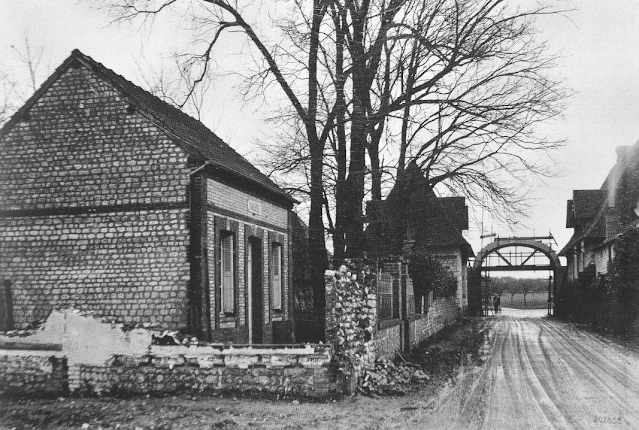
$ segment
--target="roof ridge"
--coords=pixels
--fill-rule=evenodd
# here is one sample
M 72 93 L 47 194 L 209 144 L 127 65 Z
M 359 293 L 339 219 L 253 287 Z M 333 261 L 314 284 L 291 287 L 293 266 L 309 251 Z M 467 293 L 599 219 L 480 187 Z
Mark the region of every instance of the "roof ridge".
M 217 137 L 214 132 L 207 127 L 198 119 L 190 115 L 179 108 L 166 101 L 149 91 L 106 66 L 102 63 L 94 59 L 90 56 L 81 52 L 80 50 L 76 48 L 72 52 L 73 56 L 78 56 L 86 60 L 93 65 L 97 66 L 107 73 L 111 73 L 120 79 L 131 85 L 133 87 L 146 93 L 160 103 L 164 104 L 180 116 L 183 116 L 192 121 L 196 121 L 200 123 L 205 127 L 213 134 Z M 221 142 L 232 149 L 228 144 L 218 137 Z
M 9 130 L 13 127 L 42 95 L 69 66 L 74 56 L 69 56 L 64 60 L 26 101 L 0 128 L 0 138 Z

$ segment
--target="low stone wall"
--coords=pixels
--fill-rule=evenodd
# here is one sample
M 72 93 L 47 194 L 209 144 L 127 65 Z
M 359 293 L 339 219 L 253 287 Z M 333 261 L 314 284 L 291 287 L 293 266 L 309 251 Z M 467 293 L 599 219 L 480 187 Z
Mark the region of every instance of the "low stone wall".
M 433 300 L 432 306 L 429 308 L 427 313 L 419 318 L 410 321 L 409 326 L 410 346 L 414 346 L 432 336 L 445 327 L 453 323 L 460 316 L 460 310 L 457 305 L 454 297 L 440 298 Z
M 354 371 L 351 376 L 355 379 L 360 373 L 358 368 L 362 365 L 369 365 L 378 357 L 394 359 L 397 352 L 408 352 L 410 348 L 425 340 L 456 320 L 460 315 L 461 311 L 454 297 L 435 299 L 424 314 L 407 314 L 406 295 L 406 275 L 401 262 L 384 262 L 384 269 L 393 275 L 398 283 L 395 289 L 399 291 L 399 307 L 400 317 L 392 319 L 378 319 L 376 294 L 373 281 L 375 277 L 366 265 L 356 268 L 347 261 L 338 271 L 326 271 L 325 276 L 326 298 L 326 342 L 334 346 L 335 357 L 338 362 L 349 361 Z
M 461 312 L 457 305 L 454 297 L 435 299 L 425 314 L 416 314 L 405 320 L 396 319 L 379 321 L 374 337 L 375 349 L 377 356 L 393 360 L 397 351 L 404 352 L 432 336 L 445 327 L 453 323 L 459 316 Z M 404 334 L 408 330 L 408 335 Z
M 105 394 L 126 393 L 147 394 L 172 393 L 184 391 L 212 393 L 230 391 L 266 392 L 286 394 L 294 394 L 319 397 L 338 392 L 341 386 L 337 373 L 332 370 L 330 348 L 323 346 L 294 346 L 290 347 L 254 348 L 250 346 L 222 347 L 196 347 L 186 348 L 177 346 L 153 347 L 150 353 L 140 357 L 115 355 L 105 366 L 83 365 L 70 366 L 69 377 L 69 388 L 71 392 L 82 394 Z
M 386 323 L 382 323 L 380 328 L 378 328 L 375 337 L 376 352 L 379 357 L 381 357 L 392 360 L 396 357 L 396 352 L 401 349 L 401 328 L 402 320 L 393 320 Z
M 6 351 L 0 351 L 0 397 L 17 396 L 56 396 L 67 392 L 67 359 L 60 354 L 50 351 Z
M 333 360 L 332 345 L 250 345 L 206 344 L 199 342 L 193 344 L 159 345 L 152 344 L 152 332 L 142 329 L 123 331 L 120 327 L 69 310 L 54 314 L 41 330 L 30 336 L 15 338 L 0 336 L 0 396 L 27 395 L 44 395 L 163 394 L 185 391 L 198 392 L 265 392 L 319 397 L 342 393 L 349 387 Z M 104 349 L 95 345 L 96 333 L 100 334 Z M 60 351 L 39 350 L 55 343 Z

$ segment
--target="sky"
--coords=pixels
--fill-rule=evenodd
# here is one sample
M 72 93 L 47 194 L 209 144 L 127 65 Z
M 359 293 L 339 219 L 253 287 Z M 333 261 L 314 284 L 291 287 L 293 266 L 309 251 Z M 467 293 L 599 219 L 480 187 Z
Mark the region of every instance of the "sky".
M 489 242 L 480 240 L 479 235 L 493 232 L 502 237 L 517 236 L 546 236 L 550 231 L 556 239 L 558 249 L 564 246 L 572 234 L 572 229 L 565 229 L 566 201 L 572 197 L 572 190 L 599 188 L 616 160 L 615 147 L 634 144 L 639 137 L 639 2 L 631 0 L 610 0 L 604 1 L 566 0 L 551 2 L 569 11 L 561 16 L 547 16 L 538 20 L 539 36 L 547 41 L 550 52 L 561 55 L 554 72 L 574 93 L 563 117 L 543 126 L 543 132 L 550 136 L 565 139 L 565 146 L 551 154 L 556 172 L 556 177 L 540 179 L 531 184 L 531 205 L 528 218 L 513 226 L 505 226 L 491 220 L 490 214 L 476 212 L 476 218 L 483 221 L 483 226 L 474 224 L 466 235 L 476 253 Z M 136 83 L 142 84 L 143 69 L 168 64 L 170 54 L 188 40 L 188 30 L 179 23 L 157 20 L 151 29 L 111 24 L 107 11 L 91 8 L 92 3 L 73 0 L 32 0 L 28 1 L 0 0 L 0 70 L 15 78 L 29 80 L 26 70 L 17 63 L 14 47 L 24 46 L 25 35 L 33 46 L 43 48 L 44 69 L 52 71 L 76 48 Z M 236 81 L 233 76 L 220 75 L 211 88 L 202 121 L 239 152 L 251 158 L 255 150 L 252 143 L 267 126 L 263 106 L 255 103 L 243 103 L 233 85 Z M 225 55 L 232 63 L 235 58 L 232 46 L 227 46 Z

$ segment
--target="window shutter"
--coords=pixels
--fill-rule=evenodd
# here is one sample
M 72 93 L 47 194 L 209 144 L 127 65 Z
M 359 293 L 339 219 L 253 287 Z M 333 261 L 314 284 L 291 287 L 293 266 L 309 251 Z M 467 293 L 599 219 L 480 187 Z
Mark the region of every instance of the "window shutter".
M 272 262 L 272 271 L 273 293 L 272 299 L 273 301 L 273 309 L 282 310 L 281 299 L 281 249 L 282 247 L 278 245 L 273 245 Z
M 225 313 L 234 313 L 234 296 L 233 273 L 233 235 L 226 235 L 222 237 L 221 255 L 222 303 L 222 311 Z

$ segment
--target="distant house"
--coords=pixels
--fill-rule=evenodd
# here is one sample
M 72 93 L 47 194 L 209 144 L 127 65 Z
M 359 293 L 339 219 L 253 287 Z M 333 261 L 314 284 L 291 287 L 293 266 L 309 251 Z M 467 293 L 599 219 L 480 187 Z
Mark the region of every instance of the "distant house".
M 456 276 L 458 285 L 457 302 L 460 308 L 465 309 L 468 304 L 468 258 L 474 256 L 472 248 L 463 236 L 462 232 L 468 229 L 468 211 L 464 197 L 437 197 L 419 168 L 415 163 L 411 163 L 384 201 L 370 201 L 367 206 L 367 218 L 369 225 L 366 232 L 368 257 L 374 259 L 385 259 L 390 257 L 407 256 L 414 247 L 426 249 Z
M 629 228 L 636 226 L 639 219 L 639 142 L 632 146 L 621 146 L 616 149 L 617 161 L 599 190 L 574 190 L 572 199 L 567 202 L 566 228 L 574 228 L 573 236 L 560 252 L 559 256 L 565 256 L 567 260 L 568 279 L 575 279 L 588 267 L 594 265 L 597 274 L 606 274 L 608 262 L 614 257 L 614 245 L 618 236 Z
M 154 96 L 80 52 L 75 50 L 0 131 L 0 277 L 11 289 L 14 326 L 23 327 L 34 320 L 46 318 L 52 309 L 70 306 L 130 323 L 145 323 L 159 328 L 184 330 L 203 339 L 218 341 L 268 343 L 290 341 L 291 325 L 290 262 L 293 199 L 201 123 Z

